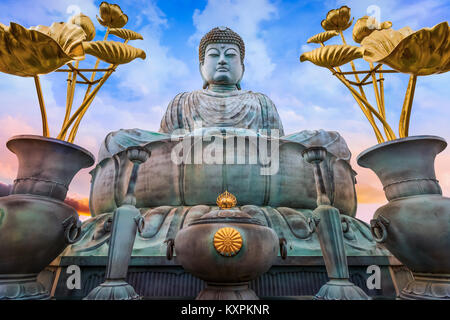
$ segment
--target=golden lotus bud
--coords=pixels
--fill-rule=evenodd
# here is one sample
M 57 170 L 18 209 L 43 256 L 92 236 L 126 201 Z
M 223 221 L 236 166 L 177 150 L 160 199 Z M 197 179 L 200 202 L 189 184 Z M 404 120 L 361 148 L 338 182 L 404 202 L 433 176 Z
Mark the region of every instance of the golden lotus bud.
M 225 192 L 219 195 L 216 201 L 217 205 L 222 209 L 229 209 L 234 207 L 237 203 L 236 197 L 232 194 L 227 191 L 225 191 Z
M 115 4 L 110 4 L 106 2 L 102 2 L 100 6 L 100 19 L 97 15 L 97 19 L 102 26 L 112 28 L 122 28 L 127 24 L 128 20 L 128 15 L 124 14 L 119 5 Z
M 365 16 L 357 20 L 353 29 L 353 40 L 357 43 L 361 43 L 362 40 L 376 30 L 388 29 L 392 27 L 392 23 L 390 21 L 386 21 L 380 24 L 376 20 L 374 17 Z
M 74 24 L 80 26 L 83 30 L 87 36 L 86 41 L 90 41 L 94 39 L 96 34 L 96 31 L 93 23 L 91 19 L 87 16 L 82 13 L 79 13 L 79 14 L 72 17 L 69 21 L 70 24 Z
M 335 30 L 338 31 L 343 31 L 350 27 L 353 21 L 353 18 L 350 22 L 351 11 L 350 7 L 345 6 L 340 7 L 342 8 L 330 10 L 327 14 L 326 19 L 322 20 L 321 24 L 323 28 L 327 31 Z

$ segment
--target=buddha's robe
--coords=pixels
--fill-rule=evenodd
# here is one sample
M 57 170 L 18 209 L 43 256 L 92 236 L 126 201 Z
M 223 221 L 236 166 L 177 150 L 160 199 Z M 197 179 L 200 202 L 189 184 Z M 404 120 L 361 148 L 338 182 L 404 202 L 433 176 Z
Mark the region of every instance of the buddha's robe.
M 255 130 L 264 129 L 268 130 L 275 129 L 279 130 L 279 137 L 284 135 L 283 127 L 275 106 L 271 100 L 263 94 L 250 91 L 238 91 L 223 93 L 218 93 L 207 90 L 196 90 L 198 91 L 180 93 L 172 100 L 167 109 L 166 113 L 161 122 L 160 132 L 170 134 L 177 130 L 193 131 L 197 127 L 225 127 L 242 128 Z
M 253 130 L 267 130 L 260 133 L 270 135 L 275 133 L 273 129 L 278 129 L 278 135 L 281 139 L 298 142 L 307 147 L 314 146 L 322 146 L 339 159 L 349 161 L 351 154 L 343 138 L 336 132 L 320 130 L 306 130 L 286 136 L 285 137 L 282 123 L 274 103 L 265 94 L 248 91 L 238 91 L 223 93 L 218 93 L 207 90 L 196 90 L 198 91 L 180 93 L 169 103 L 166 113 L 162 119 L 159 132 L 152 132 L 140 129 L 124 129 L 108 134 L 100 148 L 98 163 L 129 147 L 138 145 L 143 146 L 151 142 L 170 138 L 171 134 L 182 135 L 201 127 L 206 128 L 216 127 L 239 128 Z

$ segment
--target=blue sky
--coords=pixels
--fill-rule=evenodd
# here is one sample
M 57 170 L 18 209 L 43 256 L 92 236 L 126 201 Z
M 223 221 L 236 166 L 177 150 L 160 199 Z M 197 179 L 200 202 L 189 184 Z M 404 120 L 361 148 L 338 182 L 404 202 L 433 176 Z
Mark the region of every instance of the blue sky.
M 394 30 L 408 25 L 415 30 L 449 20 L 450 1 L 437 0 L 409 1 L 394 0 L 390 1 L 275 1 L 271 0 L 147 1 L 116 1 L 130 19 L 126 27 L 144 35 L 144 40 L 130 43 L 147 51 L 147 61 L 138 60 L 120 67 L 102 89 L 82 123 L 76 142 L 96 154 L 103 138 L 109 132 L 124 128 L 139 128 L 155 131 L 159 130 L 159 122 L 169 102 L 177 93 L 201 88 L 202 83 L 198 70 L 198 43 L 202 35 L 213 27 L 223 25 L 230 27 L 242 36 L 246 44 L 246 70 L 242 84 L 243 89 L 262 92 L 268 95 L 276 104 L 287 134 L 309 129 L 337 130 L 344 136 L 355 158 L 358 153 L 376 143 L 371 128 L 345 87 L 324 70 L 308 62 L 299 63 L 301 52 L 312 50 L 316 47 L 305 43 L 309 37 L 322 31 L 320 23 L 328 11 L 344 5 L 351 7 L 355 20 L 367 14 L 368 7 L 375 5 L 380 8 L 381 21 L 392 20 Z M 0 74 L 0 95 L 2 102 L 0 109 L 0 181 L 12 184 L 17 168 L 15 157 L 4 146 L 7 139 L 14 134 L 41 133 L 39 110 L 33 80 Z M 0 5 L 0 22 L 7 25 L 11 21 L 27 27 L 50 24 L 56 21 L 67 21 L 71 15 L 79 10 L 92 18 L 97 28 L 97 40 L 102 40 L 105 29 L 94 19 L 101 1 L 85 0 L 22 0 L 9 1 L 1 0 Z M 449 140 L 450 99 L 448 92 L 450 77 L 450 73 L 418 78 L 409 135 L 434 134 Z M 53 74 L 42 77 L 52 137 L 56 135 L 64 115 L 66 84 L 64 74 Z M 379 182 L 369 170 L 359 168 L 353 160 L 352 164 L 357 172 L 361 203 L 358 215 L 365 220 L 384 200 Z M 387 78 L 385 91 L 388 121 L 396 128 L 408 78 L 406 75 L 392 75 Z M 437 158 L 437 174 L 446 195 L 450 194 L 450 164 L 450 151 L 446 150 Z M 74 179 L 70 191 L 74 196 L 85 197 L 89 194 L 89 170 L 85 170 Z M 87 59 L 81 66 L 92 67 L 93 59 Z M 351 27 L 346 32 L 347 41 L 351 42 Z

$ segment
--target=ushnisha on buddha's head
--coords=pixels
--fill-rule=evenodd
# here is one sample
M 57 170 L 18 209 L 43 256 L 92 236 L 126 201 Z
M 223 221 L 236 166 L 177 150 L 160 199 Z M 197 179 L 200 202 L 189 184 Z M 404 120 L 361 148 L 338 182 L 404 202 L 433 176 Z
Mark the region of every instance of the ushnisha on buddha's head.
M 200 72 L 204 82 L 203 87 L 204 89 L 208 88 L 215 91 L 230 90 L 240 90 L 240 84 L 244 71 L 244 66 L 245 46 L 241 37 L 236 33 L 230 29 L 225 27 L 216 27 L 211 30 L 201 39 L 199 47 Z

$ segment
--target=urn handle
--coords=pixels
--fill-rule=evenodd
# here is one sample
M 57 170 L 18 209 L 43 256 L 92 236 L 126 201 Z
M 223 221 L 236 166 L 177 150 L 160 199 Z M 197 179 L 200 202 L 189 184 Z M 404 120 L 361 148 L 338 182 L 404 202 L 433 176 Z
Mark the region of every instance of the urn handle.
M 166 255 L 166 259 L 168 260 L 172 260 L 173 256 L 173 251 L 175 242 L 174 239 L 169 239 L 164 242 L 167 243 Z
M 280 251 L 280 255 L 283 260 L 285 260 L 287 257 L 287 242 L 285 238 L 281 238 L 279 239 Z
M 69 217 L 68 219 L 64 220 L 62 224 L 63 226 L 65 238 L 65 242 L 70 245 L 76 242 L 80 239 L 81 235 L 81 224 L 80 220 L 73 217 Z
M 390 223 L 390 221 L 386 218 L 381 215 L 379 215 L 377 219 L 373 219 L 370 221 L 371 231 L 374 238 L 376 242 L 380 243 L 384 243 L 386 241 L 388 233 L 387 231 L 387 227 Z

